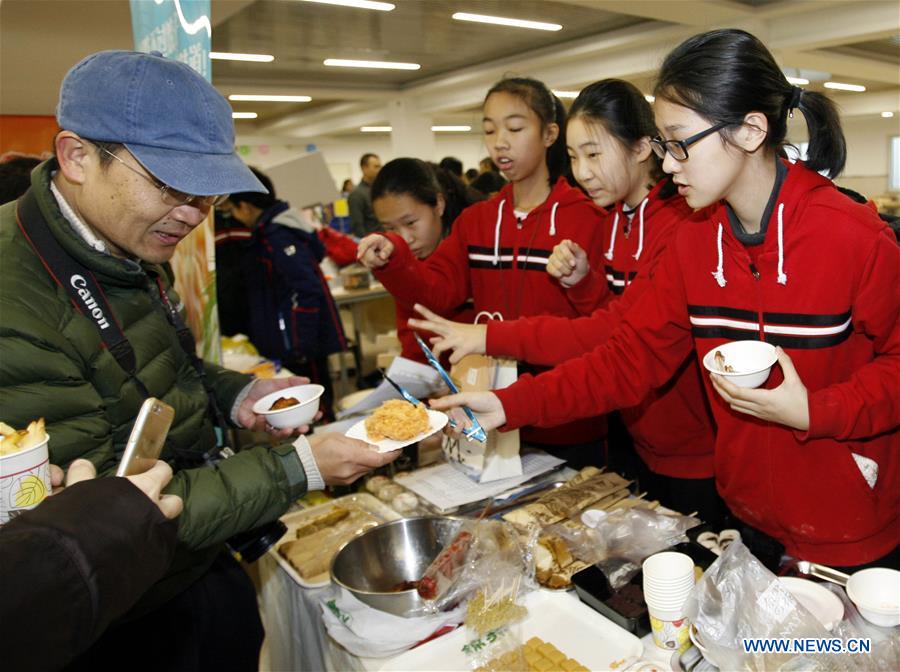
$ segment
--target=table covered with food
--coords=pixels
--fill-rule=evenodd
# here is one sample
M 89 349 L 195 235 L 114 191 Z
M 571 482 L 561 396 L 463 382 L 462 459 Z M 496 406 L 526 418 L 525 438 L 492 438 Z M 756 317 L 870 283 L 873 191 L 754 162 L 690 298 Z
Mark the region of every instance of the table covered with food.
M 539 449 L 483 431 L 470 413 L 466 431 L 439 438 L 450 418 L 425 406 L 415 366 L 386 372 L 383 394 L 342 425 L 348 436 L 366 441 L 383 452 L 441 441 L 440 460 L 399 473 L 391 465 L 364 480 L 358 491 L 289 512 L 282 519 L 288 531 L 260 562 L 261 602 L 268 635 L 268 658 L 271 669 L 390 670 L 698 670 L 900 669 L 900 571 L 885 567 L 865 568 L 851 575 L 780 554 L 771 557 L 738 530 L 709 524 L 692 513 L 675 511 L 635 490 L 633 481 L 605 468 L 589 466 L 576 470 Z M 738 357 L 724 346 L 710 355 L 711 365 L 725 371 Z M 428 359 L 452 392 L 457 386 L 433 355 Z
M 797 576 L 779 578 L 750 553 L 735 531 L 716 532 L 695 518 L 673 512 L 632 493 L 626 478 L 591 466 L 576 472 L 565 467 L 538 477 L 536 485 L 514 487 L 517 505 L 497 496 L 442 516 L 433 504 L 404 486 L 414 474 L 378 475 L 366 479 L 361 491 L 285 515 L 288 532 L 260 563 L 262 608 L 268 634 L 268 658 L 271 669 L 390 670 L 619 670 L 806 669 L 894 669 L 900 647 L 896 625 L 900 622 L 900 574 L 890 569 L 859 571 L 846 588 L 813 580 L 801 572 L 820 574 L 819 567 L 793 563 L 782 568 Z M 747 638 L 869 642 L 865 653 L 744 652 L 739 649 Z

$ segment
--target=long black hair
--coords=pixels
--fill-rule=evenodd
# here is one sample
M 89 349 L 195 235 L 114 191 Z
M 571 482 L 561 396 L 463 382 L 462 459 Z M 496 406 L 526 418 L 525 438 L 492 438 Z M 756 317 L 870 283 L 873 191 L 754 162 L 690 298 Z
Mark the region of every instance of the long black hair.
M 619 79 L 604 79 L 583 88 L 569 110 L 569 120 L 580 117 L 603 126 L 628 151 L 643 138 L 654 138 L 657 132 L 652 108 L 640 90 L 630 83 Z M 655 182 L 663 177 L 660 160 L 651 152 L 651 174 Z
M 508 77 L 499 81 L 492 86 L 485 97 L 485 102 L 494 93 L 508 93 L 521 99 L 540 119 L 544 128 L 551 123 L 556 123 L 560 129 L 557 139 L 546 151 L 546 162 L 548 167 L 551 187 L 565 171 L 568 160 L 565 141 L 566 112 L 562 102 L 541 82 L 532 78 L 520 77 Z
M 252 166 L 248 166 L 251 171 L 268 191 L 268 193 L 250 192 L 238 192 L 230 194 L 228 200 L 236 206 L 239 206 L 241 202 L 246 202 L 253 206 L 265 211 L 276 203 L 277 199 L 274 186 L 270 178 L 265 173 Z
M 809 142 L 807 166 L 814 171 L 826 170 L 832 179 L 842 171 L 846 160 L 846 144 L 836 107 L 830 99 L 820 93 L 802 90 L 790 84 L 763 43 L 750 33 L 736 29 L 723 29 L 700 34 L 690 38 L 671 52 L 663 62 L 654 92 L 656 96 L 690 108 L 713 123 L 730 122 L 740 124 L 746 114 L 755 111 L 765 114 L 768 124 L 767 147 L 776 153 L 781 150 L 786 137 L 788 115 L 794 109 L 800 109 L 808 126 Z M 727 140 L 730 128 L 720 131 Z
M 447 171 L 418 159 L 405 157 L 392 160 L 381 168 L 372 185 L 370 195 L 373 202 L 388 194 L 407 195 L 419 202 L 434 208 L 438 202 L 438 195 L 443 195 L 445 203 L 444 211 L 441 217 L 443 235 L 447 234 L 455 220 L 463 210 L 477 200 L 471 196 L 461 180 Z

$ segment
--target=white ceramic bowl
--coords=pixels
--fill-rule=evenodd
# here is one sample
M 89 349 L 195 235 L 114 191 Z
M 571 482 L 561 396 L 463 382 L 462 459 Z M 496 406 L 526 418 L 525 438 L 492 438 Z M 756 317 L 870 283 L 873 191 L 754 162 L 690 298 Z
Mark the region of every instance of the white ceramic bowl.
M 756 388 L 763 384 L 769 376 L 772 367 L 777 360 L 776 348 L 767 342 L 755 340 L 733 341 L 716 347 L 707 352 L 703 359 L 704 367 L 710 372 L 721 376 L 737 386 L 747 388 Z M 734 372 L 723 372 L 715 361 L 715 352 L 721 352 L 726 364 L 734 368 Z
M 311 423 L 319 409 L 320 399 L 324 391 L 324 387 L 317 384 L 309 384 L 285 388 L 264 396 L 255 402 L 253 406 L 253 412 L 264 416 L 266 420 L 271 426 L 279 429 L 300 427 Z M 291 397 L 298 400 L 298 404 L 279 410 L 270 410 L 272 405 L 281 397 Z
M 867 620 L 876 625 L 884 627 L 894 627 L 900 625 L 900 571 L 887 568 L 870 568 L 854 572 L 848 581 L 846 588 L 847 594 L 859 610 L 860 614 Z

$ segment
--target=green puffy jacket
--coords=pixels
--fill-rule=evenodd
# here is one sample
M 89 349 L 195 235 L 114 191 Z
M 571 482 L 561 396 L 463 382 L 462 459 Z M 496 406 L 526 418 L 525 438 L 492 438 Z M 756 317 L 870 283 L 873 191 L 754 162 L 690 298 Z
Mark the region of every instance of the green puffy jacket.
M 79 456 L 91 460 L 101 474 L 112 472 L 119 460 L 143 398 L 136 385 L 103 346 L 95 325 L 74 308 L 65 290 L 52 279 L 17 225 L 15 202 L 0 206 L 0 419 L 17 428 L 42 415 L 47 421 L 51 462 L 64 467 Z M 175 407 L 175 419 L 169 436 L 177 450 L 201 455 L 215 445 L 214 427 L 207 410 L 207 397 L 200 378 L 182 348 L 160 302 L 155 278 L 169 282 L 162 267 L 115 258 L 92 250 L 65 221 L 49 188 L 54 159 L 37 167 L 32 176 L 32 190 L 47 224 L 65 251 L 94 273 L 137 356 L 137 376 L 152 395 Z M 238 453 L 218 466 L 178 470 L 166 492 L 183 497 L 185 506 L 178 522 L 181 550 L 208 550 L 193 556 L 209 558 L 225 539 L 279 517 L 306 489 L 306 476 L 292 445 L 286 444 L 275 448 L 259 447 Z M 225 414 L 250 378 L 207 363 L 206 376 Z M 176 564 L 196 575 L 198 564 L 182 553 Z M 173 456 L 164 452 L 162 458 L 171 461 Z

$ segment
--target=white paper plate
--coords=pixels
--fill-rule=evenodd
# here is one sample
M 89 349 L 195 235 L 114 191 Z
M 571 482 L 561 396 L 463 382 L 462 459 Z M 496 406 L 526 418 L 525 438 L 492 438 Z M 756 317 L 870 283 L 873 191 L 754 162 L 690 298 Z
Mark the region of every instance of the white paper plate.
M 626 669 L 643 654 L 643 646 L 639 639 L 582 603 L 571 593 L 553 593 L 536 590 L 528 595 L 525 602 L 530 614 L 521 624 L 523 643 L 534 635 L 551 644 L 566 655 L 592 670 Z M 384 662 L 379 669 L 385 671 L 422 671 L 437 672 L 469 670 L 469 662 L 462 648 L 466 643 L 466 627 L 461 627 L 450 633 Z
M 844 617 L 844 609 L 840 598 L 818 583 L 810 580 L 792 577 L 782 577 L 778 579 L 786 589 L 793 595 L 795 599 L 819 620 L 826 629 L 830 631 Z
M 368 437 L 365 426 L 365 419 L 361 420 L 352 426 L 345 434 L 347 437 L 367 442 L 376 447 L 381 453 L 394 451 L 421 440 L 441 430 L 447 423 L 448 417 L 445 413 L 426 408 L 429 419 L 429 425 L 428 430 L 406 441 L 401 441 L 389 439 L 384 439 L 377 442 L 372 442 Z

